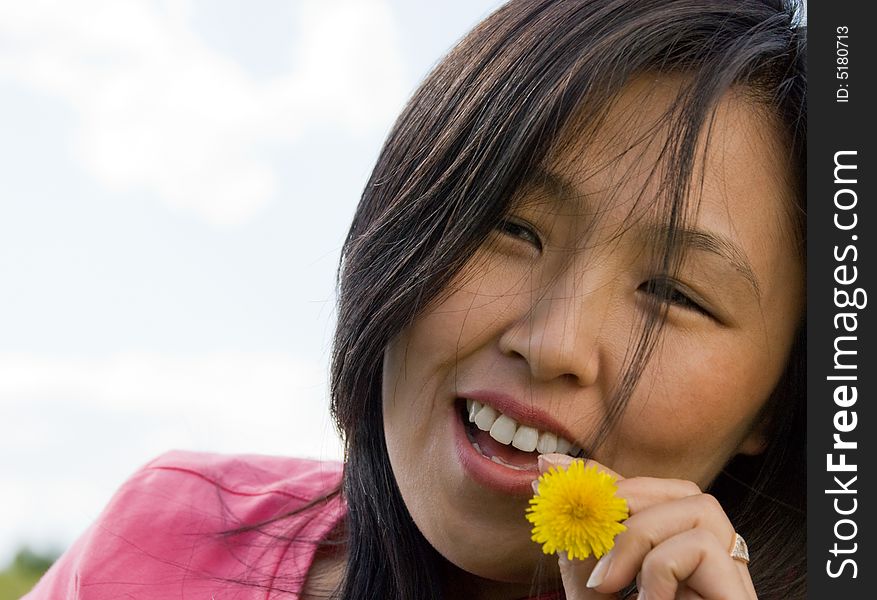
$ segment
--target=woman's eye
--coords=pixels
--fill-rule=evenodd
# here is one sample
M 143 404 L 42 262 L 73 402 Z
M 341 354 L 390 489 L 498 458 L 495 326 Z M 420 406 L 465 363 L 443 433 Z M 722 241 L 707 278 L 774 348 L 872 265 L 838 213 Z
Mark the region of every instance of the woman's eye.
M 532 228 L 518 221 L 514 220 L 504 219 L 498 226 L 499 230 L 506 234 L 520 239 L 532 245 L 541 251 L 543 247 L 540 237 Z
M 641 284 L 640 289 L 646 293 L 654 296 L 661 302 L 671 304 L 700 313 L 706 316 L 711 316 L 709 312 L 707 311 L 681 291 L 676 283 L 671 280 L 665 279 L 653 279 Z

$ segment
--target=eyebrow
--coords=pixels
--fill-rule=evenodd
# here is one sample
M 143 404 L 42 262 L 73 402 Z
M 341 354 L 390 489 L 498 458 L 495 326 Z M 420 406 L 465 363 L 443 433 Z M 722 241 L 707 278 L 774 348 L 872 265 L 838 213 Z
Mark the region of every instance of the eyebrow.
M 551 195 L 565 203 L 574 200 L 583 195 L 571 181 L 563 176 L 549 171 L 541 165 L 537 165 L 528 179 L 528 184 L 539 186 L 545 188 Z
M 744 277 L 752 287 L 757 299 L 761 301 L 761 288 L 758 280 L 743 250 L 729 238 L 721 234 L 694 228 L 682 227 L 675 230 L 681 238 L 681 244 L 685 247 L 711 253 L 722 258 Z M 540 165 L 536 165 L 528 183 L 543 187 L 554 197 L 564 203 L 570 202 L 585 195 L 568 179 L 561 175 L 549 171 Z M 670 227 L 661 225 L 650 227 L 651 232 L 660 235 L 668 235 Z
M 761 301 L 761 291 L 759 283 L 750 264 L 741 248 L 724 235 L 694 228 L 677 228 L 676 232 L 680 235 L 682 246 L 711 253 L 723 258 L 749 282 L 758 300 Z M 658 233 L 666 235 L 670 227 L 661 226 L 654 228 Z

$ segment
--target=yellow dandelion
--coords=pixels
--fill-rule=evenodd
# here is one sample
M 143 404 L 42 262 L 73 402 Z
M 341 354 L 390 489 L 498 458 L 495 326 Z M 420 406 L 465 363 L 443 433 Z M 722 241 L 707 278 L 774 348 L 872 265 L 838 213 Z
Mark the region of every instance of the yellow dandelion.
M 553 467 L 538 479 L 538 494 L 529 501 L 526 518 L 533 525 L 531 540 L 541 544 L 544 553 L 566 552 L 569 559 L 584 559 L 593 554 L 597 559 L 613 548 L 615 536 L 627 528 L 620 522 L 629 516 L 626 500 L 615 495 L 617 489 L 615 477 L 597 470 L 596 466 L 585 468 L 583 461 L 576 460 L 565 471 Z

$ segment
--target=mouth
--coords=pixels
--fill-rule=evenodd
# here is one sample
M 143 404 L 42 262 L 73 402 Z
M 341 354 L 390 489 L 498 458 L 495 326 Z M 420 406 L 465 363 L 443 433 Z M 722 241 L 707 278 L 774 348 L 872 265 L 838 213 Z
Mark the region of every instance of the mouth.
M 537 460 L 539 455 L 556 452 L 578 457 L 583 449 L 554 432 L 542 430 L 530 425 L 522 424 L 492 406 L 470 399 L 461 399 L 457 400 L 457 411 L 467 438 L 471 445 L 482 457 L 512 470 L 538 473 Z

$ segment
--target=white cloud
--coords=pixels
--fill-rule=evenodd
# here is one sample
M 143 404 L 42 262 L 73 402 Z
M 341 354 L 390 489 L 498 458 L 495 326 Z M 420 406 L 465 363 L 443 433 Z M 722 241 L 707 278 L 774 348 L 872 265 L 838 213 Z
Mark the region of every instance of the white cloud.
M 111 190 L 145 189 L 156 194 L 172 209 L 193 213 L 218 226 L 244 223 L 271 200 L 278 182 L 273 168 L 265 156 L 267 143 L 293 143 L 312 125 L 331 123 L 358 135 L 386 126 L 401 106 L 406 92 L 394 18 L 385 0 L 305 1 L 298 4 L 300 38 L 290 41 L 293 64 L 290 71 L 267 80 L 254 78 L 234 60 L 212 49 L 189 28 L 186 4 L 127 0 L 66 2 L 62 0 L 0 3 L 0 77 L 66 100 L 78 115 L 78 131 L 73 144 L 76 156 L 90 173 Z
M 182 427 L 190 433 L 175 439 L 175 443 L 226 451 L 245 451 L 340 456 L 334 433 L 328 427 L 327 395 L 328 387 L 326 365 L 284 353 L 242 352 L 216 352 L 200 355 L 175 355 L 129 352 L 101 358 L 48 357 L 16 353 L 0 354 L 0 412 L 12 412 L 4 422 L 18 424 L 0 437 L 0 452 L 10 453 L 17 449 L 39 450 L 53 444 L 69 444 L 74 448 L 81 439 L 80 432 L 69 429 L 67 419 L 105 415 L 109 418 L 132 416 L 148 418 L 141 433 L 146 437 Z M 314 425 L 321 423 L 327 427 L 322 430 Z M 22 425 L 22 419 L 32 420 Z
M 169 355 L 154 353 L 124 353 L 101 358 L 50 357 L 17 353 L 0 354 L 0 487 L 4 492 L 4 509 L 0 514 L 0 563 L 9 558 L 19 542 L 34 543 L 42 547 L 69 544 L 97 515 L 119 484 L 139 466 L 166 450 L 177 448 L 233 453 L 258 453 L 340 460 L 341 447 L 328 416 L 326 366 L 285 353 L 246 353 L 224 352 L 198 355 Z

